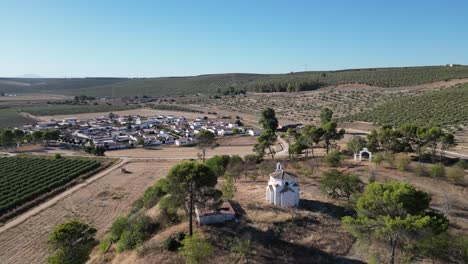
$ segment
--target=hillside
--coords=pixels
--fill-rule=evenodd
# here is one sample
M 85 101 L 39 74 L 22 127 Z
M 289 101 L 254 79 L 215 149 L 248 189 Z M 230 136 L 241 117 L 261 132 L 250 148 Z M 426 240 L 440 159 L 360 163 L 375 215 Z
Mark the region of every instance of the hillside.
M 248 91 L 265 92 L 296 91 L 311 90 L 323 87 L 351 83 L 358 83 L 381 87 L 392 87 L 407 86 L 463 78 L 468 78 L 468 66 L 456 66 L 452 67 L 438 66 L 429 66 L 425 67 L 410 67 L 388 68 L 357 69 L 337 71 L 322 71 L 281 74 L 247 74 L 241 73 L 204 75 L 183 77 L 137 78 L 108 78 L 34 79 L 12 78 L 0 78 L 0 92 L 26 94 L 36 93 L 68 95 L 78 95 L 85 94 L 91 96 L 100 97 L 153 96 L 187 95 L 199 93 L 212 94 L 226 91 L 231 86 L 237 89 L 244 89 Z
M 466 84 L 438 91 L 432 91 L 416 95 L 407 95 L 391 99 L 368 110 L 343 119 L 349 121 L 357 120 L 371 122 L 381 125 L 388 125 L 399 126 L 406 123 L 414 123 L 418 125 L 437 126 L 462 125 L 467 125 L 468 119 L 468 85 Z

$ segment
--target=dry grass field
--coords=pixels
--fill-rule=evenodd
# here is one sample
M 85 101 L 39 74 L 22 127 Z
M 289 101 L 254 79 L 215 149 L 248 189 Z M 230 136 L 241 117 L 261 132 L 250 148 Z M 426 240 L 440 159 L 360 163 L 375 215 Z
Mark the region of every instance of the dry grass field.
M 44 263 L 48 253 L 47 238 L 55 226 L 68 220 L 75 219 L 86 222 L 98 229 L 97 237 L 102 238 L 106 230 L 115 218 L 126 213 L 130 210 L 132 203 L 142 195 L 145 189 L 159 178 L 164 177 L 167 172 L 177 161 L 152 161 L 134 161 L 124 165 L 126 169 L 133 173 L 125 174 L 116 169 L 110 173 L 58 201 L 51 206 L 13 227 L 6 229 L 0 227 L 0 263 L 4 264 L 15 263 Z

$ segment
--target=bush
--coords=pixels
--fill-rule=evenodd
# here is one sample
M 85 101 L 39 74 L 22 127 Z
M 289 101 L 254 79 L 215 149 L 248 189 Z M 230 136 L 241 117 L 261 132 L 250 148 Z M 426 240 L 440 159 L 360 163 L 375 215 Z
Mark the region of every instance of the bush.
M 446 174 L 447 174 L 447 178 L 454 183 L 459 184 L 464 184 L 465 171 L 462 167 L 454 165 L 454 166 L 451 167 L 447 169 Z
M 57 153 L 54 155 L 54 159 L 61 159 L 62 158 L 61 154 Z
M 406 155 L 400 155 L 396 157 L 396 161 L 397 169 L 401 171 L 406 171 L 411 162 L 411 158 Z
M 380 165 L 384 160 L 384 155 L 381 153 L 376 153 L 372 158 L 371 162 L 375 163 L 376 165 Z
M 162 197 L 167 194 L 168 182 L 166 178 L 161 178 L 161 179 L 157 181 L 154 185 L 148 188 L 145 192 L 142 198 L 142 204 L 144 208 L 150 208 L 156 205 L 161 198 Z
M 190 237 L 186 237 L 182 242 L 183 247 L 179 248 L 179 252 L 185 259 L 187 264 L 191 264 L 206 263 L 212 256 L 214 252 L 214 247 L 208 242 L 197 234 L 195 234 Z
M 459 167 L 465 170 L 468 169 L 468 162 L 464 160 L 460 160 L 458 161 L 453 165 Z
M 325 157 L 325 161 L 329 167 L 339 167 L 343 159 L 343 157 L 341 153 L 337 150 L 333 150 Z
M 117 251 L 120 252 L 126 250 L 134 249 L 138 245 L 142 244 L 150 235 L 153 227 L 150 223 L 147 217 L 143 215 L 136 215 L 134 219 L 131 220 L 131 223 L 121 234 L 116 247 Z
M 421 177 L 427 176 L 428 174 L 428 172 L 425 166 L 421 164 L 418 164 L 416 168 L 415 169 L 415 175 Z
M 437 164 L 431 168 L 430 175 L 431 177 L 435 177 L 440 178 L 445 176 L 445 168 L 441 163 Z
M 180 232 L 173 236 L 172 236 L 165 240 L 163 244 L 163 248 L 166 250 L 171 251 L 176 251 L 182 246 L 181 242 L 185 239 L 185 233 L 181 232 Z

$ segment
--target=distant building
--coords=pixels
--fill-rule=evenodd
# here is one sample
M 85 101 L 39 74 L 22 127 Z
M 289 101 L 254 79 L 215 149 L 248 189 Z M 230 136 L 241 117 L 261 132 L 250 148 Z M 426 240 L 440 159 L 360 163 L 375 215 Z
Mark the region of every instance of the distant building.
M 297 183 L 297 177 L 289 172 L 284 171 L 284 170 L 279 162 L 277 165 L 276 171 L 270 174 L 270 178 L 268 184 L 266 188 L 266 200 L 268 203 L 284 207 L 298 207 L 300 198 L 299 191 L 299 186 Z
M 206 225 L 219 223 L 223 223 L 227 221 L 235 221 L 236 219 L 235 212 L 232 206 L 229 202 L 224 202 L 218 209 L 214 210 L 211 209 L 201 210 L 199 208 L 195 207 L 195 211 L 197 220 L 200 225 Z

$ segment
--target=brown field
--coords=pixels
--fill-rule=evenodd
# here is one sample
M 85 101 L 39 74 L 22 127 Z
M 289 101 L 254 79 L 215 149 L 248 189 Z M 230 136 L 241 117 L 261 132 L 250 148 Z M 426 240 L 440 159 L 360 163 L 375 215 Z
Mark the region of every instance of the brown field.
M 15 226 L 7 225 L 0 228 L 0 263 L 4 264 L 11 263 L 43 263 L 48 254 L 47 243 L 47 238 L 51 231 L 56 225 L 72 219 L 78 219 L 98 228 L 97 238 L 102 238 L 106 230 L 115 218 L 126 213 L 130 210 L 132 203 L 142 195 L 145 189 L 159 178 L 164 176 L 167 172 L 177 161 L 153 161 L 133 161 L 123 166 L 132 174 L 124 174 L 116 169 L 86 186 L 64 197 L 38 213 L 29 217 Z
M 183 116 L 190 119 L 194 119 L 194 118 L 206 116 L 210 118 L 214 118 L 217 116 L 212 115 L 197 113 L 185 112 L 177 111 L 157 110 L 142 108 L 144 109 L 136 109 L 120 111 L 111 111 L 115 114 L 122 115 L 120 116 L 127 115 L 139 115 L 143 117 L 163 115 Z M 41 116 L 37 118 L 43 121 L 57 120 L 61 120 L 64 118 L 72 116 L 77 118 L 80 120 L 85 120 L 89 119 L 96 118 L 108 115 L 111 112 L 99 112 L 97 113 L 88 113 L 68 115 Z
M 43 94 L 45 95 L 26 95 L 12 96 L 8 96 L 0 97 L 0 102 L 5 101 L 11 102 L 12 101 L 40 101 L 57 100 L 61 100 L 72 99 L 72 97 L 60 95 L 49 95 Z
M 171 146 L 169 147 L 163 147 L 156 149 L 144 149 L 140 148 L 108 151 L 105 154 L 106 156 L 111 157 L 119 157 L 140 158 L 163 159 L 175 160 L 184 159 L 198 159 L 198 153 L 201 153 L 201 150 L 194 147 L 181 147 Z M 236 155 L 243 156 L 248 154 L 252 154 L 252 145 L 248 146 L 220 146 L 213 149 L 208 149 L 206 152 L 206 156 L 207 158 L 211 157 L 215 155 Z

